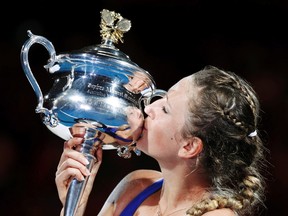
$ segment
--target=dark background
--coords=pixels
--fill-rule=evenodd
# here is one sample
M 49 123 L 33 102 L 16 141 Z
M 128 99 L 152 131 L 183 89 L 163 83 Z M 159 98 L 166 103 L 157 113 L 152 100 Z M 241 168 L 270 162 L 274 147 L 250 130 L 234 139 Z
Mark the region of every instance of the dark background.
M 197 0 L 179 0 L 173 1 L 165 0 L 112 0 L 98 1 L 65 2 L 41 1 L 35 4 L 27 2 L 6 2 L 6 6 L 1 5 L 0 68 L 1 72 L 0 83 L 0 115 L 1 119 L 0 142 L 0 215 L 45 216 L 58 215 L 61 208 L 54 180 L 57 166 L 62 150 L 63 140 L 57 137 L 44 126 L 35 110 L 37 104 L 36 97 L 21 67 L 20 58 L 21 47 L 28 38 L 26 30 L 30 29 L 34 34 L 44 36 L 52 42 L 57 53 L 79 49 L 85 46 L 100 43 L 100 10 L 105 9 L 115 11 L 132 22 L 132 29 L 124 35 L 124 43 L 116 46 L 140 66 L 150 72 L 160 89 L 167 89 L 179 79 L 201 69 L 207 64 L 233 71 L 247 79 L 258 92 L 262 106 L 262 120 L 260 128 L 266 140 L 266 144 L 270 151 L 268 159 L 271 165 L 268 169 L 267 209 L 261 215 L 285 215 L 288 189 L 288 174 L 287 165 L 288 161 L 287 130 L 287 99 L 288 41 L 287 29 L 288 25 L 288 2 L 283 0 L 221 0 L 217 1 Z M 115 151 L 105 151 L 103 163 L 93 189 L 85 215 L 96 215 L 108 195 L 119 180 L 130 171 L 139 168 L 159 168 L 153 160 L 144 155 L 138 157 L 134 154 L 131 159 L 124 159 L 117 156 Z M 43 68 L 48 59 L 48 53 L 43 47 L 36 45 L 29 52 L 30 65 L 43 91 L 43 93 L 51 87 L 51 77 Z

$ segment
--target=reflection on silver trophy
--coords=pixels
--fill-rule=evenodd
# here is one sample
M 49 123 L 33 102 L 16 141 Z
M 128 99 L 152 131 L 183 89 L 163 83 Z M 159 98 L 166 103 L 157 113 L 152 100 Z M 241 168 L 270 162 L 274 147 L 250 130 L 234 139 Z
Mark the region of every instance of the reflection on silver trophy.
M 38 103 L 35 112 L 40 114 L 42 120 L 49 130 L 58 136 L 66 140 L 71 138 L 70 128 L 77 123 L 86 128 L 85 140 L 79 151 L 86 155 L 89 162 L 88 169 L 97 160 L 94 156 L 95 150 L 99 147 L 105 149 L 116 149 L 119 156 L 125 158 L 130 158 L 133 151 L 138 155 L 140 154 L 135 145 L 136 140 L 141 134 L 142 125 L 132 125 L 129 117 L 133 112 L 139 118 L 143 118 L 143 107 L 149 104 L 153 97 L 163 97 L 166 91 L 157 88 L 153 79 L 149 73 L 130 60 L 128 56 L 114 46 L 119 41 L 123 42 L 122 38 L 124 33 L 129 31 L 131 27 L 131 22 L 117 13 L 103 9 L 101 12 L 100 32 L 102 37 L 102 43 L 95 46 L 89 46 L 82 49 L 57 55 L 53 45 L 49 40 L 44 37 L 32 34 L 32 32 L 28 31 L 29 38 L 24 44 L 22 48 L 20 58 L 24 72 L 30 83 L 37 97 Z M 50 58 L 44 67 L 52 76 L 53 80 L 53 85 L 48 93 L 43 96 L 42 91 L 31 70 L 28 59 L 29 48 L 35 43 L 43 45 L 49 53 Z M 87 181 L 87 177 L 84 182 L 78 182 L 75 178 L 70 184 L 64 209 L 64 216 L 73 216 Z

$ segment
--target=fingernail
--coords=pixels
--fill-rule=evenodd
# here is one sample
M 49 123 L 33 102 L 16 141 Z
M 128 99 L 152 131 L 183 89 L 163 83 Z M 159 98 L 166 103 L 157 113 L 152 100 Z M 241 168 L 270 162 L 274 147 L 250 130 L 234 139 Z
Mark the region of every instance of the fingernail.
M 87 170 L 86 168 L 86 173 L 88 177 L 91 173 L 88 168 Z
M 85 163 L 84 161 L 85 165 L 88 165 L 90 163 L 86 157 L 85 159 Z

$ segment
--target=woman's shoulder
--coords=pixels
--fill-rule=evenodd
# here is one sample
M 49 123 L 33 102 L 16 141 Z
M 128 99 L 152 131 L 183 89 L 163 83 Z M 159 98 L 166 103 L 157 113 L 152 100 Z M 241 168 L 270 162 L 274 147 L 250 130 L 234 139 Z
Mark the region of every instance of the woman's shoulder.
M 162 179 L 162 173 L 160 171 L 154 170 L 144 169 L 140 169 L 131 172 L 124 177 L 122 181 L 134 182 L 134 181 L 138 182 L 139 181 L 143 183 L 144 182 L 146 182 L 151 183 L 160 179 L 161 177 Z
M 162 178 L 162 176 L 161 172 L 155 170 L 151 170 L 141 169 L 142 170 L 137 170 L 133 171 L 125 176 L 117 185 L 112 192 L 106 201 L 105 206 L 103 210 L 108 208 L 112 203 L 114 210 L 115 215 L 119 214 L 124 209 L 127 204 L 131 202 L 136 196 L 149 186 L 151 185 L 158 180 Z
M 150 185 L 162 178 L 162 173 L 158 171 L 154 170 L 139 169 L 141 170 L 136 170 L 131 172 L 124 177 L 116 186 L 112 192 L 112 196 L 115 201 L 118 200 L 122 200 L 124 196 L 125 200 L 126 199 L 130 197 L 134 197 Z M 129 194 L 129 196 L 126 195 Z
M 154 170 L 139 169 L 141 170 L 136 170 L 131 172 L 124 177 L 119 183 L 116 188 L 122 192 L 120 193 L 125 193 L 129 191 L 130 193 L 130 190 L 137 194 L 158 180 L 162 178 L 162 173 L 158 171 Z

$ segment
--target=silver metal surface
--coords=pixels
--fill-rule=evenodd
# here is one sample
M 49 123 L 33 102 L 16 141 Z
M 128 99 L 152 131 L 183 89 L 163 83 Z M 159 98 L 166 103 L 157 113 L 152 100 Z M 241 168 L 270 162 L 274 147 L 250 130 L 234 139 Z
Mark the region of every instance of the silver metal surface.
M 83 49 L 57 55 L 53 44 L 43 36 L 35 35 L 30 31 L 28 31 L 28 40 L 23 44 L 20 57 L 23 70 L 36 95 L 38 102 L 35 112 L 40 114 L 43 122 L 51 132 L 66 140 L 71 138 L 70 130 L 72 126 L 80 122 L 88 125 L 84 143 L 81 148 L 77 150 L 85 154 L 90 162 L 89 169 L 97 159 L 94 156 L 95 150 L 100 147 L 104 149 L 116 149 L 119 156 L 125 158 L 130 158 L 132 150 L 136 155 L 140 155 L 140 151 L 135 147 L 135 135 L 136 131 L 132 131 L 128 121 L 128 115 L 133 109 L 137 109 L 143 112 L 143 107 L 150 103 L 151 99 L 158 96 L 163 97 L 167 92 L 160 89 L 156 89 L 155 83 L 151 75 L 132 61 L 128 56 L 116 48 L 113 44 L 122 41 L 123 33 L 129 31 L 131 24 L 129 20 L 125 19 L 119 14 L 104 9 L 101 13 L 102 17 L 101 26 L 102 43 L 98 45 L 85 47 Z M 40 87 L 31 70 L 28 57 L 30 48 L 34 44 L 42 44 L 47 50 L 50 57 L 47 64 L 43 67 L 52 75 L 54 82 L 50 90 L 44 97 Z M 86 179 L 83 183 L 73 180 L 70 186 L 65 206 L 65 216 L 72 216 L 77 206 L 86 184 Z M 105 139 L 99 139 L 99 133 L 104 134 Z M 138 129 L 137 136 L 141 135 Z

